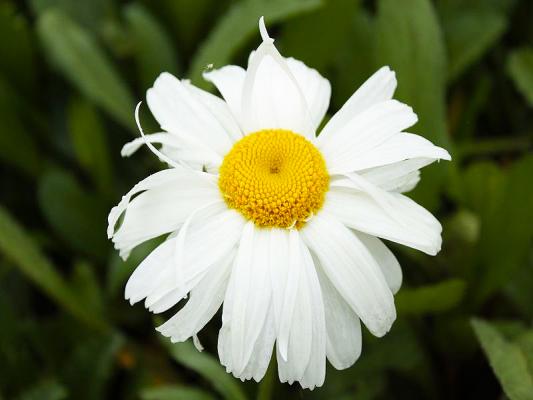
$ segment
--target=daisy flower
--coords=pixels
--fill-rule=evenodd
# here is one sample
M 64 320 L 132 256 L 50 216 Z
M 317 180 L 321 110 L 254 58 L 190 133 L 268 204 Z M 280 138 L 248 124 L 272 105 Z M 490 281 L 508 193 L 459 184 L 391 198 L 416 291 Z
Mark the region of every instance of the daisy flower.
M 388 332 L 396 317 L 393 294 L 399 290 L 403 276 L 397 259 L 379 238 L 399 243 L 434 256 L 441 248 L 441 225 L 429 212 L 401 193 L 411 190 L 420 179 L 419 169 L 439 159 L 451 160 L 447 151 L 406 130 L 418 121 L 411 107 L 392 99 L 396 84 L 395 74 L 387 66 L 380 69 L 363 84 L 317 134 L 329 105 L 331 89 L 328 80 L 300 61 L 281 56 L 260 19 L 261 44 L 250 56 L 247 69 L 232 65 L 204 73 L 204 78 L 216 85 L 222 99 L 163 72 L 147 92 L 147 103 L 163 132 L 144 136 L 136 115 L 142 137 L 125 145 L 122 152 L 127 157 L 145 143 L 169 167 L 140 181 L 110 212 L 108 234 L 124 259 L 136 245 L 165 234 L 167 239 L 142 261 L 126 284 L 125 297 L 133 304 L 142 300 L 151 313 L 167 311 L 188 296 L 178 313 L 156 329 L 176 343 L 192 338 L 199 347 L 198 333 L 222 306 L 222 324 L 217 341 L 220 361 L 236 378 L 261 380 L 275 350 L 280 380 L 311 389 L 324 384 L 326 359 L 337 369 L 348 368 L 361 354 L 361 321 L 373 335 L 380 337 Z

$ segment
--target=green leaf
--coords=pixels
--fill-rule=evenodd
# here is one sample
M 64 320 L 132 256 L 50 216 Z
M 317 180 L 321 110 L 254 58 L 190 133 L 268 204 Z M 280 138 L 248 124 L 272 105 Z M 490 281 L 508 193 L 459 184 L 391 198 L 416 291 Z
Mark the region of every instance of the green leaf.
M 376 47 L 377 67 L 388 64 L 397 73 L 398 87 L 395 97 L 412 106 L 420 118 L 414 130 L 439 145 L 448 145 L 448 139 L 446 135 L 445 112 L 445 91 L 446 59 L 442 34 L 433 8 L 429 0 L 408 0 L 400 2 L 393 0 L 379 0 L 379 4 L 376 31 Z
M 71 391 L 73 398 L 80 400 L 99 400 L 105 397 L 105 386 L 111 377 L 115 364 L 117 352 L 121 349 L 124 344 L 124 338 L 119 334 L 114 332 L 103 336 L 90 337 L 86 340 L 80 341 L 74 350 L 67 359 L 64 366 L 64 379 Z
M 33 12 L 39 16 L 50 10 L 59 10 L 69 16 L 72 20 L 93 32 L 97 32 L 102 29 L 104 25 L 108 22 L 108 18 L 112 11 L 112 0 L 96 0 L 77 2 L 70 0 L 30 0 L 29 2 Z
M 340 49 L 339 54 L 335 68 L 336 74 L 332 75 L 333 80 L 332 84 L 335 95 L 332 98 L 334 110 L 340 108 L 344 103 L 364 81 L 370 77 L 375 70 L 374 60 L 370 57 L 361 57 L 361 54 L 373 54 L 374 50 L 374 30 L 375 22 L 373 17 L 367 12 L 363 8 L 359 7 L 352 19 L 351 28 L 347 35 L 345 45 Z
M 443 38 L 435 12 L 429 0 L 379 0 L 378 5 L 378 14 L 376 24 L 376 68 L 387 64 L 397 73 L 398 87 L 395 97 L 413 107 L 419 118 L 419 122 L 410 130 L 423 136 L 440 146 L 450 149 L 450 145 L 446 132 L 445 101 L 446 59 Z M 444 182 L 447 168 L 443 162 L 427 168 L 423 171 L 421 182 L 412 195 L 426 207 L 432 209 L 437 206 L 439 192 Z
M 285 24 L 279 41 L 285 55 L 289 55 L 324 73 L 335 61 L 335 57 L 324 57 L 325 54 L 337 55 L 348 42 L 357 11 L 357 3 L 351 0 L 326 0 L 324 6 L 312 12 L 293 18 L 289 24 Z M 320 26 L 321 33 L 317 35 L 317 26 Z
M 397 371 L 406 372 L 418 368 L 423 363 L 425 355 L 424 350 L 417 338 L 416 332 L 413 329 L 405 320 L 398 320 L 394 325 L 391 331 L 385 337 L 378 339 L 370 335 L 364 338 L 366 356 L 361 357 L 355 365 L 351 373 L 356 376 L 362 373 L 373 374 L 386 369 L 392 369 Z
M 170 26 L 179 44 L 179 48 L 188 53 L 193 53 L 199 42 L 205 38 L 205 32 L 212 24 L 222 10 L 226 10 L 228 6 L 227 1 L 207 0 L 160 0 L 158 3 L 159 12 L 162 13 L 166 21 Z
M 477 213 L 483 219 L 487 219 L 501 201 L 506 180 L 506 176 L 498 166 L 492 162 L 485 161 L 472 164 L 462 173 L 462 183 L 460 193 L 462 203 L 471 210 Z
M 41 158 L 34 137 L 29 133 L 25 123 L 25 119 L 21 115 L 21 109 L 14 100 L 16 96 L 11 86 L 3 76 L 0 76 L 0 118 L 3 132 L 0 136 L 0 160 L 16 168 L 32 177 L 39 175 L 41 167 Z
M 501 188 L 499 193 L 495 194 L 491 198 L 485 197 L 486 202 L 494 205 L 486 212 L 485 217 L 482 221 L 482 228 L 478 250 L 478 269 L 472 277 L 472 283 L 476 285 L 475 296 L 473 303 L 479 305 L 491 294 L 498 289 L 503 287 L 512 277 L 516 270 L 521 267 L 529 254 L 533 237 L 533 225 L 529 223 L 533 218 L 533 187 L 530 183 L 533 169 L 533 156 L 529 155 L 516 162 L 508 172 L 505 183 Z
M 132 35 L 134 42 L 134 49 L 139 77 L 144 89 L 150 87 L 155 79 L 160 73 L 166 71 L 176 75 L 179 71 L 178 64 L 177 65 L 178 58 L 171 41 L 166 32 L 155 18 L 149 14 L 144 7 L 136 3 L 132 3 L 125 8 L 125 17 Z
M 119 122 L 136 133 L 133 117 L 134 103 L 131 93 L 112 63 L 91 34 L 71 20 L 67 15 L 55 10 L 45 12 L 37 21 L 37 31 L 48 55 L 57 68 L 64 74 L 77 89 L 95 103 L 101 107 Z
M 506 395 L 512 400 L 533 400 L 533 370 L 530 364 L 528 364 L 528 359 L 531 359 L 531 354 L 526 354 L 523 347 L 508 341 L 504 337 L 494 326 L 487 322 L 479 319 L 473 319 L 472 323 L 475 333 L 485 353 L 494 372 L 501 384 Z M 531 346 L 526 348 L 531 352 Z M 529 340 L 527 344 L 532 344 Z
M 91 104 L 82 98 L 78 98 L 71 101 L 68 114 L 69 130 L 75 153 L 80 164 L 92 178 L 95 183 L 103 193 L 110 193 L 112 186 L 112 179 L 111 164 L 107 140 L 107 136 L 99 116 L 97 112 Z
M 509 136 L 485 139 L 476 138 L 475 140 L 468 140 L 461 143 L 458 151 L 460 159 L 474 156 L 480 156 L 501 155 L 506 153 L 521 152 L 527 152 L 533 145 L 533 137 L 513 135 L 514 136 Z
M 278 378 L 277 373 L 277 361 L 274 357 L 270 361 L 268 368 L 265 375 L 258 385 L 257 394 L 256 400 L 271 400 L 272 396 L 276 382 Z
M 463 298 L 466 286 L 464 281 L 456 279 L 451 279 L 436 284 L 424 286 L 412 289 L 410 288 L 403 288 L 397 295 L 395 301 L 397 306 L 398 314 L 403 315 L 411 315 L 434 314 L 441 312 L 447 311 L 457 306 Z
M 54 169 L 45 173 L 39 182 L 38 193 L 39 205 L 42 212 L 51 226 L 65 242 L 71 245 L 74 249 L 97 258 L 103 258 L 109 246 L 105 233 L 107 209 L 100 199 L 84 190 L 78 183 L 73 175 L 58 169 Z
M 238 381 L 225 371 L 224 367 L 219 362 L 206 352 L 200 352 L 196 350 L 191 341 L 173 344 L 165 340 L 165 345 L 169 350 L 173 358 L 182 365 L 196 372 L 203 377 L 227 400 L 244 400 L 246 397 Z
M 0 206 L 0 250 L 10 259 L 11 259 L 24 275 L 39 287 L 63 308 L 77 318 L 93 327 L 103 330 L 105 330 L 107 325 L 99 315 L 82 303 L 75 293 L 70 288 L 54 267 L 41 252 L 30 237 L 24 230 L 8 213 L 4 208 Z
M 476 150 L 480 141 L 479 137 L 473 138 L 478 129 L 477 123 L 472 123 L 479 120 L 480 115 L 485 109 L 492 99 L 491 92 L 494 86 L 494 82 L 492 74 L 487 70 L 482 69 L 473 81 L 471 87 L 461 86 L 457 88 L 449 106 L 449 116 L 450 136 L 463 141 L 463 146 L 466 141 L 472 141 L 472 146 L 466 152 L 464 147 L 456 151 L 454 155 L 454 164 L 460 163 L 463 158 L 468 155 L 468 151 Z
M 507 297 L 513 302 L 526 318 L 533 315 L 533 291 L 530 289 L 533 288 L 533 249 L 530 249 L 529 260 L 523 264 L 520 268 L 517 268 L 509 284 L 505 286 L 504 290 Z
M 142 390 L 141 395 L 141 399 L 144 400 L 213 400 L 216 398 L 209 393 L 202 390 L 194 388 L 181 386 L 162 386 Z
M 529 105 L 533 107 L 533 47 L 525 47 L 520 49 L 515 50 L 510 54 L 507 65 L 507 70 L 509 75 L 518 89 L 526 99 Z
M 52 381 L 44 381 L 46 382 L 39 383 L 18 396 L 18 400 L 61 400 L 67 398 L 67 390 L 62 386 L 56 382 Z
M 104 301 L 102 290 L 101 290 L 96 276 L 94 266 L 85 261 L 77 261 L 74 265 L 73 275 L 71 280 L 72 288 L 87 307 L 90 307 L 95 313 L 104 315 L 105 311 L 104 306 Z
M 215 68 L 219 68 L 229 63 L 233 55 L 242 48 L 254 33 L 259 37 L 258 28 L 258 21 L 261 16 L 265 16 L 265 23 L 269 26 L 293 16 L 315 9 L 321 4 L 320 0 L 246 0 L 234 4 L 226 14 L 222 16 L 194 57 L 189 71 L 189 75 L 193 83 L 203 88 L 208 87 L 207 83 L 203 81 L 201 75 L 208 65 L 213 64 Z
M 477 61 L 501 38 L 507 27 L 507 20 L 504 14 L 491 11 L 480 10 L 476 8 L 465 8 L 464 5 L 444 19 L 443 25 L 445 29 L 446 42 L 448 50 L 449 63 L 448 66 L 448 78 L 450 81 L 455 79 Z
M 6 2 L 0 3 L 0 37 L 5 38 L 16 38 L 16 40 L 0 40 L 0 74 L 8 77 L 10 82 L 16 87 L 28 91 L 35 83 L 35 58 L 32 34 L 23 15 L 16 13 L 14 6 Z

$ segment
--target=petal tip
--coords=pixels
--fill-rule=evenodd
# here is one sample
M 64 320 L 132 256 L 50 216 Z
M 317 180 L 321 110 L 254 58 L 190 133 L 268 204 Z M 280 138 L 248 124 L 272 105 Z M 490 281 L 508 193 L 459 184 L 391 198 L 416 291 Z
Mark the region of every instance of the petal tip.
M 259 20 L 259 30 L 263 41 L 273 43 L 274 40 L 270 37 L 266 28 L 265 22 L 264 20 L 264 16 L 261 16 Z

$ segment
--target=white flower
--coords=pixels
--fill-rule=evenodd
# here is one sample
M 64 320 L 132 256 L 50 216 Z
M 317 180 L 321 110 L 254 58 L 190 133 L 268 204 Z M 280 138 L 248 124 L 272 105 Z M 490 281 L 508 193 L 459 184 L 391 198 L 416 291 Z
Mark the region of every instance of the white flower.
M 123 155 L 129 155 L 145 142 L 170 167 L 139 182 L 110 213 L 108 234 L 123 257 L 141 243 L 155 237 L 169 234 L 165 241 L 140 264 L 127 283 L 125 294 L 132 304 L 144 299 L 146 308 L 155 313 L 165 312 L 191 293 L 185 305 L 157 330 L 177 343 L 195 337 L 223 304 L 222 327 L 219 333 L 218 350 L 221 363 L 238 378 L 260 380 L 264 375 L 275 345 L 281 382 L 299 382 L 303 388 L 313 388 L 324 383 L 326 357 L 337 370 L 351 366 L 361 354 L 361 320 L 376 337 L 388 332 L 396 316 L 393 295 L 401 286 L 402 272 L 396 259 L 379 238 L 390 240 L 435 255 L 441 248 L 441 224 L 427 211 L 402 194 L 419 182 L 419 169 L 439 159 L 451 159 L 447 152 L 419 136 L 404 132 L 418 120 L 410 107 L 392 99 L 396 84 L 395 73 L 385 66 L 369 78 L 331 119 L 317 137 L 317 129 L 329 106 L 331 84 L 317 72 L 297 60 L 281 57 L 260 20 L 262 44 L 251 54 L 247 70 L 231 65 L 203 74 L 220 91 L 223 100 L 167 73 L 161 74 L 147 94 L 148 105 L 164 131 L 134 140 L 123 148 Z M 152 143 L 162 144 L 159 152 Z

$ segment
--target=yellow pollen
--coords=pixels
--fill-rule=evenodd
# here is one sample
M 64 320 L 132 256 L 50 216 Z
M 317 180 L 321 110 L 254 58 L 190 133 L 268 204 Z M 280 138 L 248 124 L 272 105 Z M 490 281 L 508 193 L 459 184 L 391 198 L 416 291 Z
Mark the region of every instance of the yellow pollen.
M 219 187 L 228 206 L 237 210 L 260 227 L 301 228 L 307 220 L 323 206 L 324 197 L 329 185 L 329 177 L 323 157 L 316 147 L 304 137 L 289 130 L 277 129 L 267 129 L 250 134 L 239 140 L 225 157 L 220 169 Z

